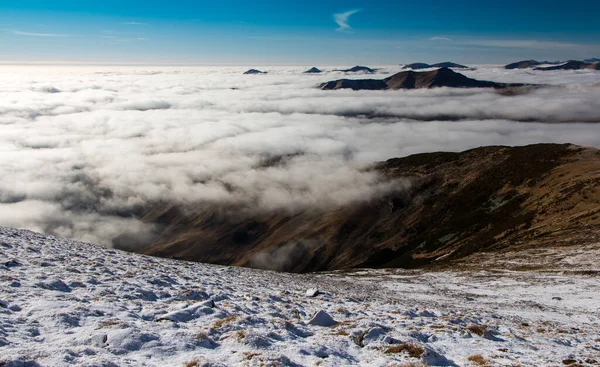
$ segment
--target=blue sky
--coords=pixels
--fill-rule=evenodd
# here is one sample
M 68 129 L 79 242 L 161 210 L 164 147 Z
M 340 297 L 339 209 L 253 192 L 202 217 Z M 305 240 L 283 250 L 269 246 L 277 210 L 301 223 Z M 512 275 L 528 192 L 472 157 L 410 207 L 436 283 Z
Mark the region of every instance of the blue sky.
M 450 60 L 467 63 L 499 63 L 531 58 L 554 60 L 600 57 L 600 30 L 597 19 L 600 9 L 597 1 L 571 2 L 548 0 L 461 1 L 437 0 L 294 1 L 198 0 L 145 1 L 119 0 L 0 0 L 0 62 L 73 63 L 124 63 L 232 65 L 262 65 L 275 64 L 314 65 L 394 64 L 420 61 L 429 62 Z

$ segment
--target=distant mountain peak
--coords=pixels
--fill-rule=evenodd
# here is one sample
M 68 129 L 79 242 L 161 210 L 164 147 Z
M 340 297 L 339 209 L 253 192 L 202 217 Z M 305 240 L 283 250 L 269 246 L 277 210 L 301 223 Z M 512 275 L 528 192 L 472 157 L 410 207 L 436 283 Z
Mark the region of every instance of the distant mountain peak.
M 529 68 L 533 66 L 541 65 L 543 63 L 536 60 L 530 59 L 532 60 L 524 60 L 512 63 L 505 65 L 504 69 L 510 69 L 508 70 L 515 69 L 520 69 Z
M 446 67 L 434 70 L 422 72 L 410 71 L 403 71 L 384 79 L 364 79 L 360 80 L 341 79 L 324 83 L 319 86 L 323 90 L 342 89 L 365 90 L 378 90 L 417 89 L 441 87 L 462 88 L 501 88 L 523 86 L 523 84 L 507 84 L 476 80 L 454 71 L 449 68 Z
M 404 65 L 402 69 L 409 69 L 416 70 L 430 68 L 450 68 L 465 69 L 469 68 L 467 66 L 448 61 L 444 62 L 442 62 L 434 64 L 420 63 L 421 62 Z
M 597 64 L 591 64 L 584 61 L 574 60 L 570 60 L 565 63 L 559 65 L 547 67 L 537 67 L 533 70 L 551 71 L 556 70 L 572 70 L 591 69 L 598 70 Z
M 355 73 L 357 72 L 370 73 L 374 73 L 377 69 L 370 68 L 365 66 L 360 66 L 358 65 L 348 69 L 337 69 L 333 71 L 339 71 L 348 73 L 351 72 Z
M 249 69 L 248 71 L 244 72 L 245 75 L 260 74 L 267 74 L 267 72 L 262 71 L 255 69 Z
M 316 67 L 313 67 L 309 69 L 305 71 L 303 72 L 305 73 L 321 73 L 322 71 Z

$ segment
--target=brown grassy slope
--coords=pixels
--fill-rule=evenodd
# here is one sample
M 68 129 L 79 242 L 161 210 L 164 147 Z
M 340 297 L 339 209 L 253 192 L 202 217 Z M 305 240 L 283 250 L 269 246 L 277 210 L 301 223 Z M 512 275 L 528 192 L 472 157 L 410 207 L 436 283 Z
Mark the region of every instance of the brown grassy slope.
M 600 150 L 569 145 L 540 144 L 523 147 L 483 147 L 459 153 L 430 153 L 389 160 L 375 166 L 385 179 L 409 178 L 412 184 L 409 190 L 399 189 L 396 193 L 375 201 L 324 211 L 281 212 L 238 214 L 234 208 L 219 208 L 209 205 L 185 211 L 167 205 L 148 210 L 143 220 L 165 225 L 161 240 L 143 251 L 148 254 L 214 263 L 262 267 L 295 272 L 338 269 L 363 266 L 376 267 L 415 267 L 433 264 L 447 264 L 475 253 L 561 244 L 581 244 L 597 241 L 600 225 Z

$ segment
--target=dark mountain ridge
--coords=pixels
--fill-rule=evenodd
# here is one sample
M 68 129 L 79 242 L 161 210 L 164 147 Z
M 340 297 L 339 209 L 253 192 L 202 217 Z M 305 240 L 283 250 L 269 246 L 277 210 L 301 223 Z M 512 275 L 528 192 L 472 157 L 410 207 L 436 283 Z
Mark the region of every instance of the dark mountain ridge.
M 400 72 L 384 79 L 361 79 L 357 80 L 349 79 L 343 79 L 326 82 L 319 85 L 319 88 L 326 90 L 343 89 L 364 90 L 383 90 L 414 89 L 442 87 L 461 88 L 493 88 L 522 87 L 526 84 L 514 84 L 498 83 L 490 81 L 483 81 L 469 78 L 448 68 L 441 68 L 436 70 L 423 72 L 408 71 Z
M 592 58 L 581 61 L 577 60 L 570 60 L 566 62 L 562 61 L 548 62 L 550 61 L 525 60 L 509 64 L 504 67 L 506 69 L 521 69 L 532 68 L 535 70 L 549 71 L 556 70 L 576 70 L 587 69 L 600 70 L 600 59 L 596 59 Z M 555 65 L 553 66 L 539 66 L 541 65 Z
M 571 60 L 566 63 L 554 66 L 546 67 L 537 67 L 533 70 L 551 71 L 558 70 L 578 70 L 587 69 L 600 70 L 600 63 L 591 64 L 584 61 Z
M 442 62 L 434 64 L 420 63 L 415 63 L 404 65 L 402 69 L 410 69 L 415 70 L 429 68 L 442 68 L 446 67 L 447 68 L 468 69 L 468 67 L 464 65 L 459 64 L 447 61 L 448 62 Z
M 378 70 L 364 66 L 354 66 L 354 67 L 347 69 L 337 69 L 333 70 L 336 71 L 348 73 L 374 73 Z
M 509 70 L 514 69 L 518 69 L 531 68 L 531 67 L 540 65 L 543 63 L 536 60 L 522 60 L 524 61 L 519 61 L 514 63 L 506 64 L 504 68 Z
M 267 74 L 267 72 L 262 71 L 255 69 L 249 69 L 249 70 L 243 73 L 243 74 L 247 75 L 260 74 Z

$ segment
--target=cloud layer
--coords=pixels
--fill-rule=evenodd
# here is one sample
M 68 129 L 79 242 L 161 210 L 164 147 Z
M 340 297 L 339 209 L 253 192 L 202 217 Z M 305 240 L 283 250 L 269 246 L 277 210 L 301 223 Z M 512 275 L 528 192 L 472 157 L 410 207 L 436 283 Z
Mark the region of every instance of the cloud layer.
M 497 68 L 482 68 L 467 72 L 470 77 L 507 82 L 534 82 L 554 85 L 522 95 L 507 97 L 488 90 L 453 90 L 447 89 L 375 92 L 323 91 L 314 88 L 318 83 L 341 76 L 335 72 L 309 76 L 301 73 L 305 68 L 266 68 L 268 75 L 241 75 L 244 68 L 108 68 L 2 69 L 0 79 L 0 225 L 22 227 L 103 244 L 124 241 L 151 242 L 154 228 L 135 219 L 149 203 L 174 203 L 194 209 L 203 203 L 234 204 L 259 210 L 341 206 L 354 201 L 367 201 L 390 190 L 393 185 L 362 169 L 375 161 L 426 151 L 458 151 L 484 145 L 519 145 L 543 142 L 567 142 L 600 147 L 600 126 L 589 122 L 600 122 L 600 73 L 594 71 L 556 72 L 507 71 Z M 378 78 L 399 70 L 385 67 Z

